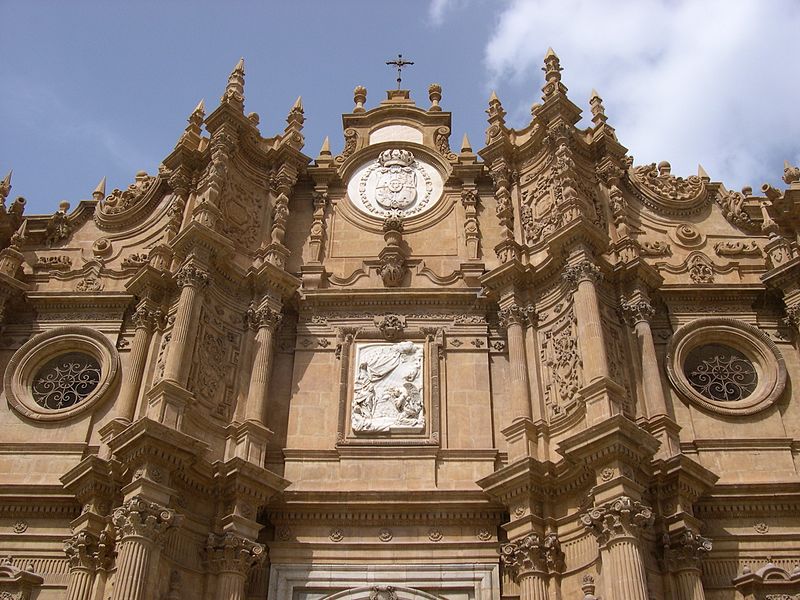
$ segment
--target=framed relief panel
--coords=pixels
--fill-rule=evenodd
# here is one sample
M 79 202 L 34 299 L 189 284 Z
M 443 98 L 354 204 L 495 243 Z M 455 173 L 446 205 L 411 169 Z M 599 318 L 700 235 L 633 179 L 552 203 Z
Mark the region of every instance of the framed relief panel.
M 439 444 L 439 428 L 438 344 L 432 339 L 410 339 L 394 341 L 370 338 L 351 342 L 342 351 L 340 417 L 338 441 L 340 445 Z

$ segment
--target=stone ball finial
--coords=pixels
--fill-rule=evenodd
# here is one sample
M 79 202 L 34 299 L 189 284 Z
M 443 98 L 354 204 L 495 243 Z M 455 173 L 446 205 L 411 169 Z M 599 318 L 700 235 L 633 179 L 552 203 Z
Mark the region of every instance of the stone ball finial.
M 747 197 L 752 196 L 753 191 L 751 186 L 746 186 L 742 187 L 741 192 L 743 195 Z
M 354 99 L 355 107 L 353 112 L 365 112 L 364 103 L 366 102 L 367 94 L 367 90 L 363 85 L 358 85 L 354 90 Z
M 670 175 L 671 171 L 671 164 L 667 161 L 662 161 L 658 163 L 657 167 L 660 175 Z
M 248 120 L 257 126 L 260 122 L 260 118 L 259 114 L 255 112 L 252 112 L 247 115 Z
M 66 200 L 63 200 L 59 203 L 58 208 L 60 212 L 65 213 L 69 210 L 70 206 L 70 202 Z

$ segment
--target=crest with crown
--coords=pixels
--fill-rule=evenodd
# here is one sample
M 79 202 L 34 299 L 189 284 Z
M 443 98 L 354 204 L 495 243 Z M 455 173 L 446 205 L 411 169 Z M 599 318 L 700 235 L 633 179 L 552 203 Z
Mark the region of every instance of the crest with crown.
M 383 151 L 379 156 L 378 161 L 382 167 L 398 166 L 405 167 L 411 167 L 414 162 L 414 156 L 409 150 L 391 149 Z

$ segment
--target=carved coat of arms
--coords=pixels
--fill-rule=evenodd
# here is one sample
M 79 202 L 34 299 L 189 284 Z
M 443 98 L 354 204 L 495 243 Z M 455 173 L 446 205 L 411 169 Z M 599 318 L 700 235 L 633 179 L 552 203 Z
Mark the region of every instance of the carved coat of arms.
M 375 190 L 375 199 L 384 209 L 397 209 L 402 210 L 414 203 L 417 196 L 417 174 L 414 165 L 414 158 L 410 151 L 394 149 L 385 151 L 378 158 L 379 165 Z

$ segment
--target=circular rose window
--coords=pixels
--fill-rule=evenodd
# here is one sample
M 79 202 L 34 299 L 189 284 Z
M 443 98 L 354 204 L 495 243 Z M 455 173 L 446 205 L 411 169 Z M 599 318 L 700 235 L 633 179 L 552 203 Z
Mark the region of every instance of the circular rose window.
M 98 386 L 101 376 L 101 369 L 100 364 L 93 356 L 79 352 L 70 352 L 53 358 L 43 365 L 34 375 L 31 388 L 33 399 L 40 406 L 46 409 L 55 410 L 71 407 L 86 399 Z
M 786 370 L 784 361 L 776 345 L 759 329 L 735 319 L 719 317 L 698 319 L 683 326 L 676 331 L 669 345 L 666 364 L 669 378 L 676 390 L 686 399 L 707 409 L 724 414 L 750 414 L 770 406 L 784 391 L 786 379 Z
M 69 326 L 56 328 L 37 334 L 15 352 L 6 369 L 4 380 L 4 392 L 9 405 L 26 417 L 38 420 L 58 420 L 68 418 L 88 409 L 107 396 L 115 381 L 119 370 L 119 357 L 112 343 L 102 334 L 87 327 Z

